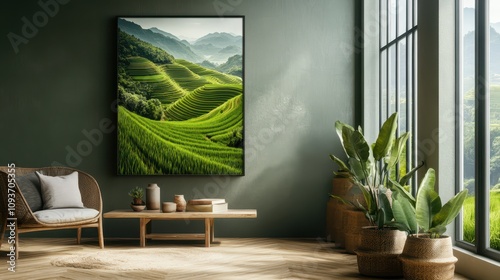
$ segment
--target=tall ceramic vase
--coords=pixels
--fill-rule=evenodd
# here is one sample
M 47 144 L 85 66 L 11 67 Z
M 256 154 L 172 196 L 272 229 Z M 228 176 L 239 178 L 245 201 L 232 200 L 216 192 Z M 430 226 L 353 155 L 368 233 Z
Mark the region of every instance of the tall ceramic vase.
M 161 206 L 160 191 L 160 189 L 158 185 L 154 183 L 147 185 L 146 192 L 146 206 L 148 210 L 159 210 Z
M 175 202 L 177 206 L 176 208 L 176 212 L 185 212 L 186 208 L 186 201 L 184 197 L 184 195 L 175 195 L 174 198 L 174 202 Z

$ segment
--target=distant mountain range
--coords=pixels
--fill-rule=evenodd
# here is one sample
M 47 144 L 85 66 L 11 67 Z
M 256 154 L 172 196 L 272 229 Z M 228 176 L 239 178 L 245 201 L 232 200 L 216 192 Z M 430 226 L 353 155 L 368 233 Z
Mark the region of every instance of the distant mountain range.
M 464 82 L 464 90 L 467 91 L 474 86 L 473 78 L 475 70 L 475 28 L 475 17 L 473 8 L 464 8 L 464 15 L 462 28 L 464 36 L 463 47 L 464 56 L 463 60 Z M 500 84 L 500 22 L 490 24 L 490 84 Z
M 242 56 L 243 40 L 242 36 L 238 36 L 222 32 L 211 33 L 197 39 L 192 44 L 186 40 L 182 40 L 178 37 L 170 33 L 155 27 L 147 29 L 143 29 L 140 25 L 124 19 L 118 19 L 118 26 L 122 31 L 134 36 L 139 39 L 149 43 L 166 51 L 171 54 L 176 58 L 184 59 L 196 63 L 200 63 L 204 61 L 208 61 L 213 64 L 218 65 L 226 63 L 230 57 L 237 55 Z
M 463 34 L 466 34 L 470 32 L 475 30 L 475 9 L 473 8 L 464 8 L 463 20 L 462 25 Z M 490 26 L 494 28 L 497 33 L 500 33 L 500 22 L 495 22 L 497 23 L 491 23 Z

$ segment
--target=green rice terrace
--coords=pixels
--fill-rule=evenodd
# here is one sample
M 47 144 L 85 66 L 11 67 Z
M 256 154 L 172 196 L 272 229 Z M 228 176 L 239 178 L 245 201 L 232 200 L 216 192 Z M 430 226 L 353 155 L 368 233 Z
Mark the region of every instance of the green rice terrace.
M 118 79 L 119 104 L 118 109 L 118 173 L 124 175 L 152 175 L 175 174 L 210 175 L 243 175 L 243 87 L 241 78 L 212 70 L 184 60 L 177 60 L 167 54 L 156 59 L 161 50 L 120 31 Z

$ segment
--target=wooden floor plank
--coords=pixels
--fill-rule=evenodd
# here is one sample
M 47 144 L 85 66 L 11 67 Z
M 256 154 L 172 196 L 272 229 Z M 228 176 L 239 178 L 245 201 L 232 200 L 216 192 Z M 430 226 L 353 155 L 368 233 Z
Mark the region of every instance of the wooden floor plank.
M 0 279 L 63 279 L 68 280 L 91 279 L 142 279 L 146 280 L 165 279 L 268 279 L 372 279 L 358 274 L 356 260 L 356 256 L 345 254 L 341 250 L 334 248 L 332 243 L 328 243 L 320 239 L 283 239 L 261 238 L 220 238 L 221 243 L 205 249 L 203 241 L 166 241 L 154 240 L 148 241 L 147 247 L 140 249 L 138 240 L 130 239 L 116 239 L 106 240 L 106 249 L 100 249 L 97 240 L 82 239 L 82 245 L 76 245 L 74 239 L 40 239 L 22 238 L 21 243 L 20 257 L 15 273 L 8 272 L 6 262 L 6 243 L 2 248 L 0 255 Z M 143 253 L 153 250 L 171 250 L 173 248 L 187 251 L 196 248 L 208 257 L 212 254 L 222 255 L 226 260 L 218 259 L 218 263 L 197 265 L 188 263 L 183 266 L 162 270 L 132 270 L 126 271 L 102 269 L 89 269 L 53 266 L 50 261 L 57 257 L 62 258 L 85 254 L 105 253 L 110 254 L 126 250 Z M 243 251 L 250 261 L 243 259 L 234 260 L 234 256 L 240 256 Z M 466 279 L 458 275 L 455 279 Z

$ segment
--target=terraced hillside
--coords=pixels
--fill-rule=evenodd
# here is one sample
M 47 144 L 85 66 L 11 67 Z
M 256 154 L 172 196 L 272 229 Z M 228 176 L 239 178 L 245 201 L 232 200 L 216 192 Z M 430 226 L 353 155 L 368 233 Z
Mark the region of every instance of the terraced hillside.
M 152 175 L 177 174 L 214 175 L 218 174 L 243 175 L 243 87 L 241 78 L 221 73 L 184 60 L 174 60 L 170 63 L 158 64 L 140 56 L 131 56 L 126 58 L 125 72 L 141 91 L 141 98 L 159 100 L 163 109 L 163 120 L 153 120 L 139 115 L 136 110 L 120 105 L 118 109 L 118 173 L 125 175 Z
M 242 126 L 242 97 L 240 96 L 219 107 L 216 111 L 220 112 L 216 116 L 181 122 L 155 121 L 139 116 L 122 107 L 119 107 L 118 149 L 120 154 L 118 165 L 120 174 L 136 174 L 140 175 L 155 174 L 224 174 L 241 175 L 243 167 L 242 147 L 229 147 L 225 143 L 212 140 L 218 136 L 231 135 Z

